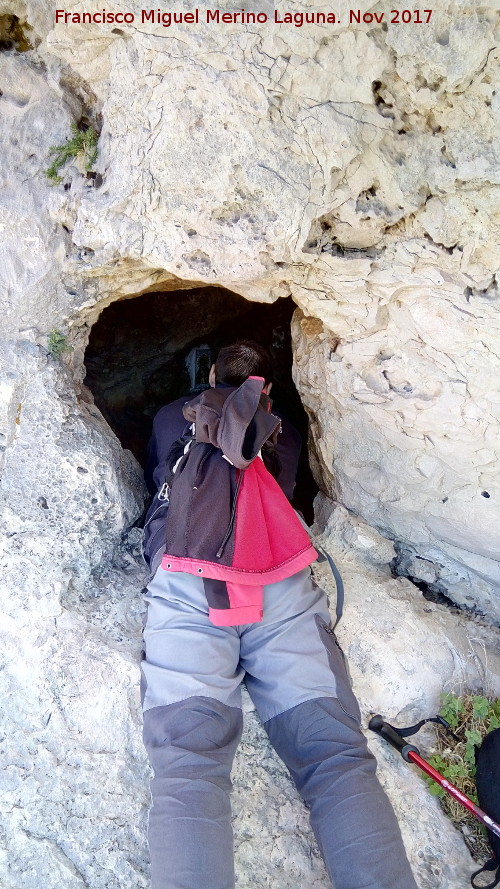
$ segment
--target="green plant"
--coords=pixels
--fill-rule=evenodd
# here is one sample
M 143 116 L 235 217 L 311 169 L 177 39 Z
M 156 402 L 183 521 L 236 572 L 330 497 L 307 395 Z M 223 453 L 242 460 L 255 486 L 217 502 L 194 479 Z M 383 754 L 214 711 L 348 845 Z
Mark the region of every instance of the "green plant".
M 55 360 L 61 356 L 68 348 L 68 343 L 67 336 L 58 331 L 53 328 L 48 337 L 48 351 L 51 357 Z
M 82 163 L 85 170 L 90 171 L 97 160 L 98 148 L 98 135 L 95 129 L 91 127 L 81 130 L 75 124 L 70 127 L 73 135 L 64 145 L 51 147 L 49 151 L 49 155 L 55 155 L 54 159 L 51 164 L 45 171 L 46 176 L 53 184 L 57 184 L 61 182 L 63 178 L 59 174 L 60 169 L 65 165 L 67 161 L 74 158 L 78 158 Z
M 430 764 L 467 796 L 477 803 L 475 780 L 475 747 L 481 744 L 482 740 L 487 733 L 500 726 L 500 699 L 491 700 L 481 695 L 466 694 L 459 696 L 448 693 L 441 695 L 441 707 L 439 713 L 449 724 L 457 739 L 453 739 L 449 733 L 441 726 L 435 727 L 436 753 L 429 758 Z M 426 777 L 425 780 L 432 795 L 439 797 L 444 810 L 456 827 L 460 828 L 472 855 L 479 860 L 484 859 L 489 853 L 485 830 L 473 816 L 430 778 Z

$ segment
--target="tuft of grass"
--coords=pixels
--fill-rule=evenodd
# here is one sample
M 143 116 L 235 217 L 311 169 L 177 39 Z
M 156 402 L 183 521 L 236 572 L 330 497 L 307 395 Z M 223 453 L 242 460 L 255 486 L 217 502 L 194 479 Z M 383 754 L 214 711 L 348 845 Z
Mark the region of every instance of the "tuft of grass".
M 48 351 L 51 357 L 56 361 L 68 348 L 68 339 L 66 335 L 57 330 L 53 329 L 48 336 Z
M 7 51 L 13 49 L 20 53 L 29 51 L 34 48 L 31 42 L 29 32 L 33 30 L 30 25 L 25 21 L 21 21 L 18 16 L 11 14 L 0 14 L 0 51 Z
M 454 740 L 442 726 L 434 725 L 436 751 L 428 760 L 432 766 L 478 805 L 475 781 L 476 766 L 475 761 L 476 746 L 480 745 L 485 735 L 494 729 L 500 727 L 500 699 L 493 700 L 481 695 L 466 694 L 459 696 L 449 693 L 441 695 L 441 707 L 439 713 L 448 723 L 459 740 Z M 426 776 L 425 780 L 432 795 L 439 797 L 444 810 L 452 822 L 462 833 L 471 854 L 476 860 L 481 861 L 491 856 L 491 850 L 488 844 L 486 830 L 477 819 L 430 778 Z
M 51 147 L 49 151 L 49 155 L 54 155 L 54 159 L 50 165 L 44 172 L 53 185 L 62 182 L 62 177 L 58 174 L 62 167 L 71 159 L 78 158 L 82 163 L 85 170 L 90 171 L 96 162 L 98 153 L 98 134 L 94 128 L 90 127 L 80 130 L 77 125 L 71 125 L 72 136 L 64 145 Z

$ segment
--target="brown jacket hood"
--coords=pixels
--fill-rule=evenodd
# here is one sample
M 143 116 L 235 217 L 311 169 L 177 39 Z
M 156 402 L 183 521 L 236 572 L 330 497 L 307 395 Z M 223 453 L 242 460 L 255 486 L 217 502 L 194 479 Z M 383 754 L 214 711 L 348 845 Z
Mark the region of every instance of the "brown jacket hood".
M 270 413 L 272 401 L 263 391 L 264 379 L 260 377 L 249 377 L 239 388 L 213 388 L 206 390 L 185 405 L 183 409 L 184 416 L 188 422 L 195 422 L 196 441 L 212 444 L 219 448 L 227 459 L 238 469 L 246 469 L 268 440 L 275 445 L 281 422 L 279 418 Z

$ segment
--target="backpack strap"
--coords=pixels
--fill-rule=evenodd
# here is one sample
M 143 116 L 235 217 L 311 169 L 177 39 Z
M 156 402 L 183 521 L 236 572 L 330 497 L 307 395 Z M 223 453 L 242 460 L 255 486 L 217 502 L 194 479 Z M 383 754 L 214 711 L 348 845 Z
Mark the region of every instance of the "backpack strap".
M 325 548 L 321 547 L 314 541 L 311 529 L 305 521 L 301 513 L 295 510 L 297 517 L 308 534 L 318 554 L 317 562 L 320 563 L 327 561 L 334 578 L 336 587 L 336 619 L 333 627 L 334 631 L 342 617 L 344 604 L 345 595 L 344 584 L 340 573 L 333 559 Z
M 344 603 L 345 593 L 343 581 L 340 573 L 333 559 L 327 551 L 315 545 L 315 547 L 318 552 L 318 557 L 317 561 L 320 563 L 327 561 L 334 578 L 336 586 L 336 619 L 333 628 L 335 630 L 342 616 Z
M 473 889 L 495 889 L 500 882 L 500 865 L 496 858 L 491 858 L 483 866 L 472 874 L 470 879 Z M 496 873 L 493 882 L 486 884 L 482 883 L 478 885 L 475 881 L 475 878 L 481 874 L 488 871 L 496 871 Z
M 162 464 L 163 482 L 157 491 L 147 511 L 144 525 L 142 531 L 142 557 L 146 565 L 151 568 L 150 560 L 156 553 L 149 553 L 146 557 L 146 550 L 150 542 L 148 530 L 154 520 L 158 519 L 160 515 L 166 517 L 169 504 L 171 487 L 175 472 L 182 458 L 189 450 L 194 440 L 194 431 L 193 424 L 187 424 L 182 434 L 172 443 Z
M 398 728 L 397 731 L 402 737 L 409 737 L 417 733 L 422 728 L 424 724 L 432 722 L 441 725 L 454 740 L 458 742 L 461 740 L 452 730 L 448 722 L 442 716 L 438 715 L 437 716 L 423 719 L 416 724 L 412 726 L 404 728 Z
M 180 437 L 173 442 L 165 458 L 166 481 L 171 483 L 174 475 L 182 458 L 189 450 L 195 439 L 195 427 L 194 423 L 188 423 Z

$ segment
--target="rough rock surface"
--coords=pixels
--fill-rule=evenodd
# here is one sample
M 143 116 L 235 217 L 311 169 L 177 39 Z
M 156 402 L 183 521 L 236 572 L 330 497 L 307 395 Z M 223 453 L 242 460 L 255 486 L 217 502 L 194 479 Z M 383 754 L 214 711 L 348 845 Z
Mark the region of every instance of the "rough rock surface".
M 351 597 L 341 633 L 364 710 L 415 716 L 436 708 L 439 690 L 477 682 L 499 689 L 494 630 L 426 604 L 408 580 L 390 578 L 388 566 L 499 621 L 500 615 L 498 527 L 498 364 L 499 166 L 498 15 L 494 6 L 442 0 L 427 24 L 402 24 L 348 23 L 348 2 L 339 0 L 335 26 L 141 25 L 139 2 L 118 0 L 113 10 L 130 10 L 138 17 L 133 26 L 54 24 L 55 4 L 37 0 L 0 0 L 0 17 L 11 14 L 30 24 L 28 52 L 0 45 L 1 182 L 0 225 L 0 427 L 2 455 L 2 744 L 3 751 L 0 879 L 7 889 L 147 887 L 145 825 L 147 768 L 141 746 L 137 690 L 142 572 L 121 537 L 141 513 L 143 498 L 139 466 L 118 443 L 80 385 L 89 329 L 104 307 L 119 298 L 216 284 L 263 303 L 291 294 L 299 307 L 294 324 L 297 384 L 311 418 L 311 461 L 325 496 L 318 512 L 332 547 L 357 552 L 343 559 Z M 294 792 L 250 712 L 243 753 L 237 761 L 235 803 L 239 886 L 328 886 Z M 461 843 L 413 774 L 374 741 L 422 889 L 457 889 L 472 867 Z M 45 176 L 51 146 L 63 144 L 77 122 L 100 130 L 97 179 L 86 179 L 79 162 L 67 165 L 61 186 L 50 186 Z M 69 338 L 62 365 L 46 354 L 52 330 Z M 359 0 L 361 14 L 380 9 L 368 0 Z M 82 13 L 85 4 L 68 1 L 66 11 Z
M 441 691 L 459 693 L 464 689 L 483 689 L 497 697 L 500 689 L 500 664 L 499 633 L 468 618 L 450 613 L 449 608 L 434 604 L 415 594 L 415 588 L 404 578 L 391 578 L 385 569 L 387 541 L 362 522 L 351 517 L 343 507 L 337 507 L 329 517 L 322 538 L 330 551 L 335 554 L 346 582 L 346 608 L 337 634 L 349 661 L 351 674 L 366 726 L 370 713 L 380 713 L 397 725 L 410 725 L 425 715 L 434 715 Z M 376 737 L 370 740 L 370 746 L 379 758 L 379 774 L 397 812 L 408 853 L 420 887 L 440 886 L 453 888 L 468 884 L 472 862 L 456 831 L 447 824 L 441 829 L 441 815 L 434 801 L 430 803 L 425 786 L 415 769 L 407 767 L 397 753 Z M 424 757 L 431 748 L 431 741 L 423 732 L 415 739 Z M 327 590 L 332 589 L 332 582 L 323 568 L 318 579 Z M 323 508 L 319 503 L 318 512 L 321 519 Z

